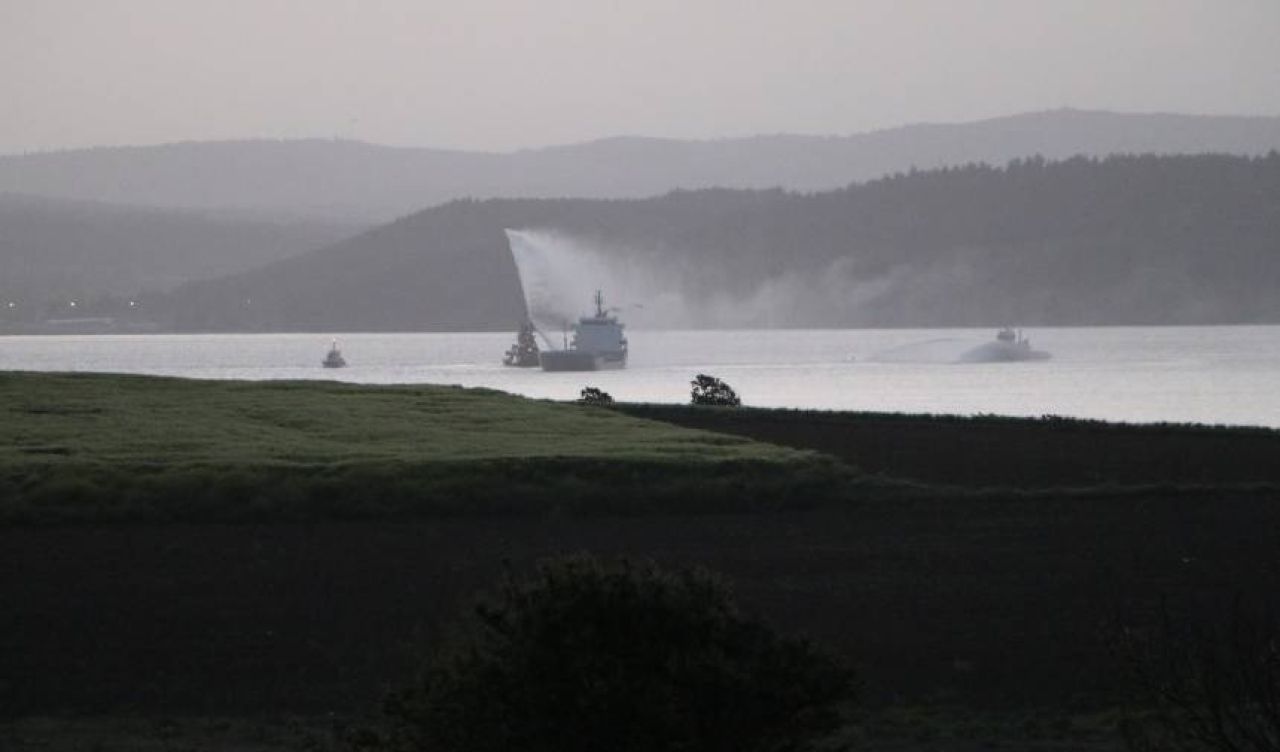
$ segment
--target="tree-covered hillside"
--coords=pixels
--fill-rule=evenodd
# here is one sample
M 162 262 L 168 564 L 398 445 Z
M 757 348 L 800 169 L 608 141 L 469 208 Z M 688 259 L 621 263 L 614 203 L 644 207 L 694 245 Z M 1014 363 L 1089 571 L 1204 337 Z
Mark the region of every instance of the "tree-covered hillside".
M 1210 155 L 1015 160 L 1004 167 L 977 165 L 900 174 L 826 193 L 714 190 L 673 193 L 647 200 L 461 200 L 418 213 L 337 245 L 230 278 L 187 286 L 162 304 L 171 314 L 169 324 L 188 329 L 432 330 L 508 328 L 525 314 L 524 299 L 504 229 L 537 231 L 547 257 L 562 257 L 540 273 L 596 277 L 585 282 L 623 287 L 614 297 L 680 313 L 676 320 L 648 318 L 657 325 L 794 326 L 1137 324 L 1280 322 L 1280 165 L 1280 153 L 1256 158 Z

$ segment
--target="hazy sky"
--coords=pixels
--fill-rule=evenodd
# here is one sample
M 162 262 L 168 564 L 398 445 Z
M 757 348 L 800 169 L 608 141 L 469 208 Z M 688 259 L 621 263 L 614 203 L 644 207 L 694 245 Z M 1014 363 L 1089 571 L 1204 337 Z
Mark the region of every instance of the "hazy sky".
M 634 0 L 0 0 L 0 153 L 95 145 L 258 137 L 341 137 L 395 144 L 506 150 L 626 134 L 701 138 L 783 132 L 843 134 L 919 121 L 955 121 L 1067 106 L 1091 109 L 1280 115 L 1280 0 Z

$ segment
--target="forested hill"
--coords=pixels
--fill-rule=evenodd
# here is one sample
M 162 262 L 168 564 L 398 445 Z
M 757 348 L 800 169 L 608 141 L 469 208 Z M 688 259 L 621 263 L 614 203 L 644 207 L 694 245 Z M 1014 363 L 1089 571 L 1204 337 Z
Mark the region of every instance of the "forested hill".
M 374 224 L 457 198 L 528 197 L 630 198 L 657 195 L 678 188 L 781 188 L 802 191 L 830 190 L 897 171 L 981 162 L 996 164 L 1038 153 L 1049 158 L 1136 153 L 1229 153 L 1255 156 L 1280 147 L 1280 118 L 1136 114 L 1061 110 L 954 124 L 922 124 L 846 136 L 781 135 L 701 141 L 627 137 L 503 154 L 392 147 L 333 140 L 216 142 L 83 150 L 0 157 L 0 190 L 53 197 L 216 210 L 236 209 L 281 215 L 353 219 Z
M 337 245 L 239 276 L 186 286 L 166 302 L 170 324 L 185 329 L 425 330 L 508 329 L 524 315 L 524 300 L 504 228 L 532 231 L 544 293 L 569 277 L 607 287 L 615 300 L 646 305 L 628 316 L 634 323 L 667 326 L 878 326 L 1154 324 L 1203 324 L 1280 321 L 1280 156 L 1130 156 L 1053 162 L 1035 158 L 997 167 L 977 165 L 900 174 L 826 193 L 715 190 L 680 192 L 645 200 L 516 200 L 458 201 L 415 214 Z

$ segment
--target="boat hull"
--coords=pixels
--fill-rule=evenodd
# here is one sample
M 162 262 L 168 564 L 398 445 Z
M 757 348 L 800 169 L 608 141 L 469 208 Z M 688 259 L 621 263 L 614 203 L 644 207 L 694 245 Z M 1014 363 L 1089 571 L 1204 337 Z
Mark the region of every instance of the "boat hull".
M 539 363 L 544 371 L 590 371 L 620 369 L 625 367 L 626 361 L 626 353 L 604 353 L 588 351 L 570 350 L 553 350 L 540 352 L 539 357 Z
M 966 351 L 960 358 L 960 362 L 971 363 L 991 363 L 1047 360 L 1052 356 L 1047 352 L 1031 349 L 1029 344 L 998 342 L 989 342 Z
M 529 368 L 538 367 L 540 364 L 539 354 L 535 352 L 518 354 L 507 353 L 503 360 L 503 365 L 508 367 L 523 368 Z

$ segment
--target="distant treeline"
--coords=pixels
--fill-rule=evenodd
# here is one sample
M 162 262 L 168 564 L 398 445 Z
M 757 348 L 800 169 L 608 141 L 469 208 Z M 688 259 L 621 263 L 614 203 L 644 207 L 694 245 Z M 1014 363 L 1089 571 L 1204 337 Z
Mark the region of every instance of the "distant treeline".
M 1209 324 L 1280 321 L 1280 153 L 1259 157 L 1207 155 L 1014 160 L 1002 168 L 979 164 L 897 174 L 830 192 L 804 194 L 773 190 L 683 190 L 645 200 L 460 200 L 421 212 L 327 248 L 236 276 L 188 285 L 151 303 L 166 314 L 164 324 L 180 329 L 427 330 L 507 329 L 524 316 L 524 301 L 503 228 L 534 229 L 561 235 L 605 258 L 650 269 L 699 314 L 698 304 L 716 302 L 716 324 L 837 327 L 986 325 Z

